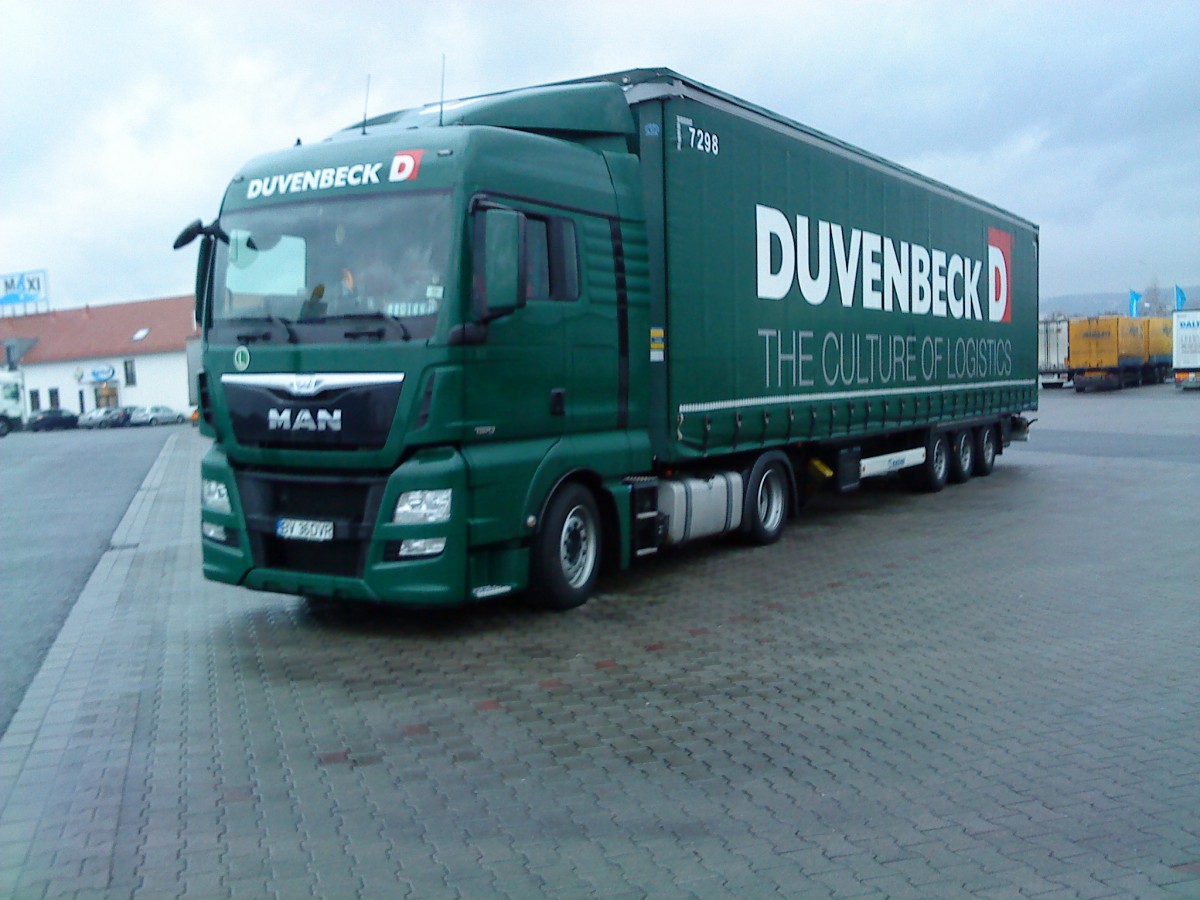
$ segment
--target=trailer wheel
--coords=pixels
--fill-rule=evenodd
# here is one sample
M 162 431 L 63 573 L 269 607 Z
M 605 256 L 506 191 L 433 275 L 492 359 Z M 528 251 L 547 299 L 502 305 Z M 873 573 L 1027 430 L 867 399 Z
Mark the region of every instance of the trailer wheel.
M 753 468 L 747 481 L 745 501 L 743 512 L 743 529 L 753 543 L 763 545 L 774 543 L 780 538 L 787 520 L 789 489 L 789 478 L 783 462 L 778 459 L 760 458 Z
M 932 494 L 938 492 L 944 488 L 948 480 L 950 460 L 950 451 L 949 440 L 946 434 L 936 432 L 931 434 L 927 443 L 926 461 L 922 466 L 915 470 L 917 487 Z
M 973 473 L 975 462 L 975 443 L 971 430 L 967 429 L 955 433 L 951 439 L 951 449 L 949 459 L 949 479 L 955 483 L 964 483 L 970 479 Z
M 548 506 L 531 552 L 531 585 L 535 601 L 542 608 L 561 611 L 581 606 L 589 598 L 599 571 L 601 552 L 600 518 L 596 502 L 589 490 L 580 484 L 571 483 L 562 487 L 554 496 Z
M 981 477 L 989 475 L 993 470 L 997 453 L 997 444 L 996 429 L 990 425 L 979 427 L 975 434 L 975 452 L 974 473 Z

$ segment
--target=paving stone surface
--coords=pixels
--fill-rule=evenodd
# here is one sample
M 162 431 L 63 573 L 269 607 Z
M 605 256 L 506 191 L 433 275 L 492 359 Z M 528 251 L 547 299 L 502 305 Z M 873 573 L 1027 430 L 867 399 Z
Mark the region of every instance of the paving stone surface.
M 659 557 L 630 573 L 608 578 L 591 604 L 561 616 L 528 611 L 513 603 L 442 615 L 310 608 L 297 599 L 209 584 L 200 577 L 197 469 L 208 442 L 190 431 L 170 437 L 0 743 L 0 897 L 735 897 L 1200 897 L 1200 570 L 1194 540 L 1200 503 L 1200 455 L 1167 461 L 1071 450 L 1069 441 L 1041 451 L 1034 440 L 1003 455 L 993 475 L 925 497 L 885 484 L 842 498 L 818 497 L 773 548 L 748 548 L 726 540 Z

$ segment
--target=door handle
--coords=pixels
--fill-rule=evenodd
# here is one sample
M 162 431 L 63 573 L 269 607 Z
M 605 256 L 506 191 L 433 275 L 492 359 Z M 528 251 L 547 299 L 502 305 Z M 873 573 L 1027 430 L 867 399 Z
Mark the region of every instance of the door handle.
M 551 390 L 550 397 L 550 414 L 553 416 L 561 416 L 565 415 L 565 389 L 561 388 L 556 388 Z

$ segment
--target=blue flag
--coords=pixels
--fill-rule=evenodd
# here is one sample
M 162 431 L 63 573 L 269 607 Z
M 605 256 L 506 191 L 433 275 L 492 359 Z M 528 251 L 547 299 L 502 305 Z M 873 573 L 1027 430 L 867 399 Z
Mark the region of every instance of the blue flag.
M 1185 294 L 1181 288 L 1177 284 L 1175 287 L 1175 309 L 1179 311 L 1183 309 L 1187 301 Z
M 1130 296 L 1129 315 L 1132 317 L 1138 317 L 1138 304 L 1143 295 L 1130 289 Z

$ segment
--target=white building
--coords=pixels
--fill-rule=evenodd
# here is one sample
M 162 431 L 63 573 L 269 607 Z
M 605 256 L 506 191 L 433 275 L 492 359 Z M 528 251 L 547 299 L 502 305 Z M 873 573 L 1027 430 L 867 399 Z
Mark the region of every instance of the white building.
M 198 337 L 193 318 L 194 298 L 186 296 L 138 302 L 53 311 L 31 315 L 0 318 L 0 346 L 23 346 L 36 341 L 17 363 L 23 379 L 23 406 L 25 417 L 36 410 L 56 407 L 80 414 L 100 406 L 166 405 L 183 412 L 190 410 L 186 345 L 189 338 Z

